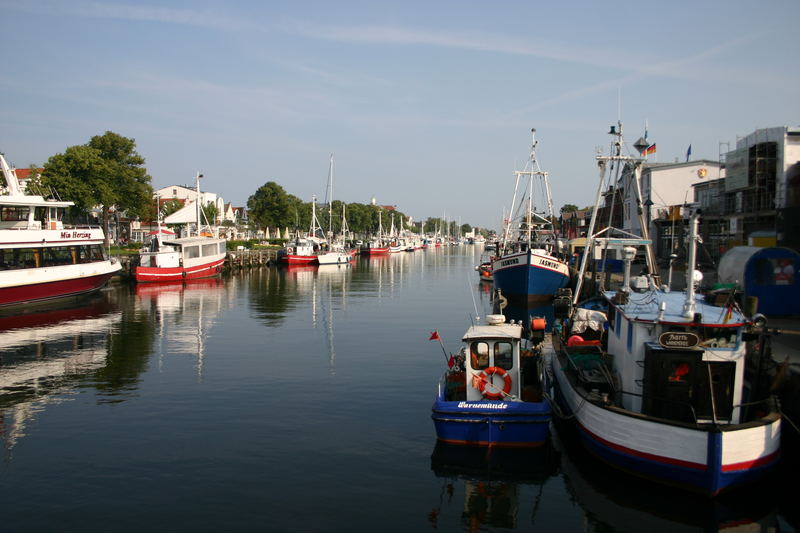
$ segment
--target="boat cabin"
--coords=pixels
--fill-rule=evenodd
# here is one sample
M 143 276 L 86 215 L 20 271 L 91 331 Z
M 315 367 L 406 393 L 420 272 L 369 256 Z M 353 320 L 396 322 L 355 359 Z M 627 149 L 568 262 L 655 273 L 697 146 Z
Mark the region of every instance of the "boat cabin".
M 163 240 L 155 238 L 151 241 L 149 249 L 140 253 L 140 266 L 145 267 L 174 268 L 207 262 L 212 258 L 226 252 L 226 241 L 201 237 L 189 237 L 175 240 Z
M 745 346 L 741 336 L 746 319 L 732 308 L 711 305 L 698 295 L 691 319 L 684 316 L 685 293 L 657 291 L 630 294 L 627 298 L 618 299 L 616 290 L 604 294 L 608 307 L 607 322 L 596 321 L 603 314 L 593 310 L 594 327 L 576 329 L 577 321 L 573 322 L 566 348 L 578 371 L 579 380 L 585 389 L 605 396 L 608 401 L 630 411 L 674 421 L 690 423 L 739 423 L 744 421 L 740 406 L 744 400 Z
M 448 381 L 458 383 L 462 398 L 450 398 L 451 400 L 462 399 L 469 401 L 491 400 L 498 401 L 541 401 L 541 395 L 539 359 L 522 347 L 523 327 L 521 323 L 505 323 L 504 315 L 488 315 L 487 319 L 488 325 L 472 325 L 462 337 L 463 346 L 457 360 L 457 368 Z

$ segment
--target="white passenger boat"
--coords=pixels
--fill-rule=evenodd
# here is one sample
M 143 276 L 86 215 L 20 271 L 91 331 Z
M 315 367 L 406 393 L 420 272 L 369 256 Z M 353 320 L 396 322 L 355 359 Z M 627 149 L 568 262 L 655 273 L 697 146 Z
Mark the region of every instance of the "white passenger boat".
M 103 230 L 96 226 L 68 226 L 63 223 L 64 210 L 74 202 L 49 200 L 40 196 L 24 194 L 14 170 L 9 167 L 4 157 L 0 153 L 0 163 L 6 183 L 6 194 L 0 195 L 0 305 L 9 305 L 76 295 L 99 290 L 122 266 L 114 259 L 110 259 L 104 246 L 105 238 Z

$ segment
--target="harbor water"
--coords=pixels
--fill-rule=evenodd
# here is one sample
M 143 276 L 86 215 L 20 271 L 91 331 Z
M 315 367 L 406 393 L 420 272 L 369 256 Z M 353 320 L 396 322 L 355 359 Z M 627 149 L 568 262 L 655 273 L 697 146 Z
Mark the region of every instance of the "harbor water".
M 712 500 L 646 483 L 605 468 L 572 444 L 574 436 L 553 431 L 552 443 L 538 450 L 511 452 L 437 446 L 430 414 L 438 377 L 447 364 L 440 345 L 428 339 L 436 329 L 448 351 L 457 351 L 465 328 L 491 310 L 491 285 L 477 280 L 482 247 L 462 246 L 358 259 L 352 267 L 258 267 L 219 279 L 172 285 L 113 285 L 92 297 L 49 306 L 9 311 L 0 317 L 0 513 L 3 531 L 532 531 L 792 531 L 800 524 L 789 472 L 781 471 L 766 483 Z

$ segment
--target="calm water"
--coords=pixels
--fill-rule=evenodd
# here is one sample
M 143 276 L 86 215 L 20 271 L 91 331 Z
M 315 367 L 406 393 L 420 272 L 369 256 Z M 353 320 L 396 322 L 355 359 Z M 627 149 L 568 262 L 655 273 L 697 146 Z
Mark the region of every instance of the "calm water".
M 0 317 L 0 432 L 4 455 L 0 471 L 0 522 L 3 531 L 158 531 L 162 530 L 367 531 L 702 531 L 707 530 L 788 531 L 798 524 L 793 492 L 766 486 L 713 503 L 636 482 L 596 466 L 578 450 L 566 449 L 570 437 L 555 434 L 552 446 L 533 452 L 493 455 L 489 465 L 482 451 L 436 447 L 430 412 L 437 377 L 446 364 L 439 345 L 427 339 L 436 328 L 451 351 L 477 311 L 481 317 L 490 309 L 489 294 L 474 271 L 481 249 L 469 246 L 361 260 L 352 268 L 262 268 L 224 279 L 183 286 L 119 286 L 63 309 L 45 308 L 19 316 Z

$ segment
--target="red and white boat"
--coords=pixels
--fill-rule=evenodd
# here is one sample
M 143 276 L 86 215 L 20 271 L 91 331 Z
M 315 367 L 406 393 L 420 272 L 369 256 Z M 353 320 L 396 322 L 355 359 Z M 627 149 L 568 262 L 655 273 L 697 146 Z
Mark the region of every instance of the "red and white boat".
M 6 183 L 7 192 L 0 197 L 0 305 L 10 305 L 77 295 L 98 290 L 122 267 L 115 259 L 109 259 L 104 246 L 104 232 L 99 226 L 65 226 L 62 221 L 65 208 L 72 206 L 74 202 L 47 200 L 41 196 L 27 195 L 22 191 L 14 169 L 9 167 L 4 157 L 0 153 L 0 163 Z
M 135 271 L 135 278 L 137 282 L 169 282 L 182 281 L 212 277 L 221 273 L 226 255 L 226 241 L 220 238 L 198 237 L 191 237 L 169 240 L 165 239 L 159 234 L 151 239 L 149 248 L 140 252 L 140 264 Z
M 174 282 L 213 277 L 221 273 L 226 255 L 226 241 L 222 238 L 198 236 L 192 236 L 181 238 L 173 238 L 161 228 L 159 220 L 159 226 L 152 236 L 148 247 L 141 250 L 139 255 L 140 265 L 135 268 L 135 278 L 137 282 Z M 196 206 L 197 226 L 199 235 L 200 208 L 199 203 L 200 194 L 199 181 L 201 174 L 197 174 L 197 183 L 198 201 L 195 202 Z

